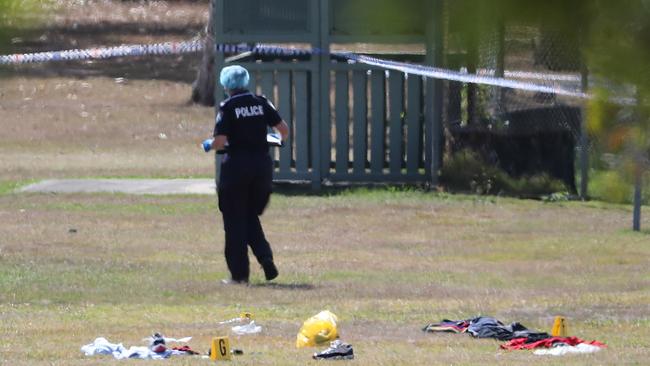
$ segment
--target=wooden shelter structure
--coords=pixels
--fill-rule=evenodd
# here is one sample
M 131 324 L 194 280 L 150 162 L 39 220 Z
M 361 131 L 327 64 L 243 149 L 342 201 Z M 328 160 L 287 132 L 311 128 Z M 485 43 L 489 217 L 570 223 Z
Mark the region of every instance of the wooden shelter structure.
M 275 155 L 276 165 L 274 175 L 275 180 L 308 181 L 314 190 L 319 190 L 324 182 L 358 182 L 429 183 L 436 186 L 442 157 L 442 86 L 441 81 L 346 61 L 331 54 L 332 48 L 353 44 L 421 44 L 426 51 L 424 60 L 428 65 L 442 66 L 443 45 L 442 0 L 403 0 L 399 2 L 384 0 L 213 0 L 214 40 L 216 44 L 261 43 L 279 45 L 304 45 L 314 50 L 309 57 L 261 59 L 241 59 L 237 63 L 247 68 L 251 74 L 250 89 L 266 95 L 278 108 L 291 130 L 289 141 Z M 228 60 L 223 53 L 216 53 L 215 70 L 220 70 Z M 386 16 L 386 9 L 400 7 Z M 218 85 L 216 95 L 223 95 Z

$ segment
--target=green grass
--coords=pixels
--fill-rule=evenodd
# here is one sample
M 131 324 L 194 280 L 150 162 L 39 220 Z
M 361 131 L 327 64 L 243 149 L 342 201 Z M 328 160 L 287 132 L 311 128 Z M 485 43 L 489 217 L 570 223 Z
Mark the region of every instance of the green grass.
M 187 104 L 190 83 L 132 79 L 117 85 L 111 77 L 94 76 L 78 77 L 78 66 L 65 66 L 61 76 L 23 78 L 13 69 L 2 81 L 4 107 L 1 111 L 0 166 L 4 178 L 0 186 L 0 359 L 2 365 L 150 364 L 145 361 L 113 361 L 108 357 L 86 358 L 78 348 L 100 336 L 128 345 L 143 345 L 142 338 L 158 330 L 171 337 L 193 336 L 190 346 L 205 353 L 213 336 L 230 334 L 233 345 L 246 353 L 231 363 L 245 365 L 318 365 L 309 358 L 316 349 L 295 349 L 295 336 L 303 321 L 325 308 L 338 314 L 342 339 L 353 344 L 357 358 L 353 365 L 510 364 L 646 364 L 648 359 L 650 282 L 648 206 L 643 207 L 643 233 L 630 232 L 631 206 L 598 202 L 545 202 L 484 195 L 478 196 L 428 192 L 408 187 L 329 189 L 318 196 L 304 190 L 278 189 L 262 221 L 282 275 L 268 286 L 258 265 L 252 264 L 251 287 L 223 287 L 218 281 L 228 275 L 223 256 L 223 228 L 214 196 L 134 196 L 118 194 L 25 194 L 16 189 L 34 180 L 75 177 L 130 178 L 213 177 L 214 157 L 202 153 L 197 144 L 211 132 L 215 111 Z M 598 354 L 550 359 L 523 352 L 500 352 L 499 342 L 472 339 L 464 335 L 424 334 L 419 330 L 429 322 L 482 315 L 492 315 L 506 322 L 518 321 L 534 329 L 549 330 L 555 315 L 566 315 L 572 335 L 606 342 L 609 348 Z M 236 337 L 217 322 L 237 316 L 242 311 L 252 311 L 265 330 L 258 336 Z M 134 5 L 120 2 L 94 3 L 82 6 L 70 19 L 76 20 L 91 7 L 100 17 L 129 10 Z M 551 192 L 555 184 L 543 177 L 532 182 L 503 180 L 502 184 L 523 190 L 529 182 Z M 214 365 L 210 360 L 174 358 L 163 362 L 169 365 Z M 497 173 L 487 171 L 469 190 L 484 190 Z M 110 36 L 121 43 L 140 43 L 142 35 L 124 35 L 118 31 Z M 188 23 L 173 10 L 175 24 Z M 461 160 L 456 173 L 468 173 Z M 169 135 L 167 140 L 158 139 L 160 131 Z M 135 63 L 129 73 L 142 72 Z M 164 17 L 166 6 L 156 7 Z M 83 108 L 90 118 L 79 116 Z M 72 68 L 75 76 L 64 76 Z
M 118 213 L 122 215 L 132 214 L 137 215 L 147 214 L 152 215 L 178 215 L 205 214 L 214 208 L 208 203 L 198 202 L 194 202 L 182 204 L 176 203 L 164 203 L 158 202 L 154 203 L 156 200 L 152 197 L 150 202 L 131 202 L 118 205 L 110 203 L 103 203 L 95 202 L 91 203 L 83 202 L 60 202 L 45 204 L 42 209 L 53 211 L 61 210 L 66 211 L 77 211 L 81 212 L 88 211 L 93 211 L 100 212 L 104 214 L 114 214 Z
M 12 193 L 16 191 L 22 187 L 30 184 L 35 182 L 35 180 L 31 179 L 33 180 L 25 180 L 11 181 L 13 180 L 5 181 L 0 181 L 0 196 Z
M 309 365 L 312 349 L 295 349 L 295 336 L 303 320 L 326 308 L 339 315 L 342 338 L 354 345 L 357 365 L 514 364 L 537 362 L 556 364 L 643 364 L 649 355 L 645 344 L 650 337 L 647 305 L 650 301 L 650 272 L 648 235 L 628 231 L 629 210 L 624 206 L 590 202 L 552 202 L 430 193 L 415 189 L 388 188 L 335 191 L 320 196 L 276 194 L 262 219 L 282 276 L 268 286 L 253 258 L 251 287 L 224 287 L 217 282 L 228 274 L 223 257 L 223 231 L 214 196 L 139 196 L 100 194 L 7 194 L 0 196 L 0 296 L 1 334 L 0 362 L 14 365 L 111 363 L 106 357 L 85 358 L 78 348 L 100 336 L 132 346 L 155 330 L 173 337 L 193 336 L 190 346 L 204 352 L 214 336 L 230 333 L 217 323 L 251 310 L 264 328 L 262 335 L 230 339 L 246 353 L 232 362 L 247 365 Z M 534 329 L 549 330 L 555 315 L 566 315 L 572 335 L 606 342 L 609 348 L 597 354 L 545 360 L 528 352 L 500 352 L 499 342 L 471 339 L 464 335 L 423 334 L 420 327 L 445 318 L 459 319 L 489 314 L 507 322 L 518 321 Z M 212 364 L 204 360 L 176 358 L 164 361 L 169 364 Z

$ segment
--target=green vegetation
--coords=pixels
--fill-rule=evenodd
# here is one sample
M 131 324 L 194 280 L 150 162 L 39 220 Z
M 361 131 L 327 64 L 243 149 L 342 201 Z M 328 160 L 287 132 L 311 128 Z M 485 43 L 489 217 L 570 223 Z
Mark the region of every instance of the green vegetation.
M 18 189 L 23 186 L 25 186 L 34 182 L 34 180 L 24 180 L 22 181 L 0 181 L 0 196 L 6 194 L 8 194 L 14 192 Z
M 589 190 L 589 196 L 594 199 L 613 203 L 632 204 L 633 191 L 634 187 L 631 185 L 629 180 L 624 178 L 618 171 L 598 171 L 594 170 L 590 173 Z M 647 205 L 650 201 L 650 174 L 646 174 L 645 185 L 643 191 L 643 203 Z
M 455 45 L 467 53 L 467 67 L 472 66 L 472 54 L 482 46 L 482 36 L 508 25 L 527 25 L 538 28 L 542 35 L 548 30 L 559 39 L 571 41 L 577 47 L 570 48 L 560 46 L 551 57 L 554 65 L 546 65 L 552 70 L 568 69 L 576 72 L 586 69 L 590 76 L 590 91 L 596 97 L 588 101 L 587 109 L 588 129 L 594 146 L 601 152 L 615 153 L 620 163 L 614 168 L 628 185 L 642 187 L 643 176 L 650 166 L 650 78 L 646 69 L 650 63 L 650 49 L 647 45 L 650 32 L 650 2 L 646 0 L 615 2 L 604 0 L 576 0 L 570 1 L 554 0 L 541 2 L 513 0 L 498 0 L 488 3 L 478 0 L 448 1 L 450 17 L 457 23 L 455 30 L 459 33 Z M 609 191 L 596 188 L 598 196 L 613 201 L 623 201 L 623 192 L 619 189 Z M 604 179 L 607 183 L 597 182 L 597 184 L 614 184 L 613 177 L 595 177 L 595 180 Z M 635 202 L 637 209 L 640 202 Z M 611 193 L 613 197 L 605 197 Z M 545 41 L 542 36 L 540 43 Z
M 477 154 L 470 150 L 463 150 L 450 157 L 443 167 L 441 174 L 441 181 L 453 190 L 459 190 L 476 194 L 502 194 L 520 196 L 537 196 L 557 192 L 562 192 L 567 190 L 563 183 L 546 175 L 538 175 L 527 177 L 513 178 L 499 168 L 484 162 Z
M 14 30 L 28 24 L 33 27 L 36 20 L 37 21 L 39 14 L 43 11 L 45 6 L 51 1 L 47 0 L 0 0 L 0 51 L 4 50 L 10 38 L 10 33 L 6 30 L 10 29 Z

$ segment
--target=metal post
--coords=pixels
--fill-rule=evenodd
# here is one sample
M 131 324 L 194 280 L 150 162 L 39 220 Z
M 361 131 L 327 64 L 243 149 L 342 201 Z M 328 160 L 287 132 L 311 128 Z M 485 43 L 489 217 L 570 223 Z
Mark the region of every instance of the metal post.
M 505 26 L 503 17 L 498 17 L 495 32 L 496 42 L 495 69 L 494 77 L 504 77 L 505 65 L 505 50 L 504 46 L 505 40 Z M 493 101 L 494 110 L 495 114 L 500 115 L 503 111 L 502 105 L 503 101 L 503 93 L 505 89 L 500 87 L 494 88 Z
M 312 68 L 311 83 L 311 139 L 312 166 L 311 182 L 312 190 L 317 192 L 321 190 L 322 186 L 322 177 L 321 166 L 322 162 L 320 138 L 322 135 L 323 126 L 327 121 L 326 119 L 329 111 L 325 108 L 329 103 L 329 80 L 327 77 L 325 68 L 329 59 L 329 47 L 327 35 L 329 26 L 329 0 L 312 0 L 312 5 L 311 10 L 313 31 L 312 44 L 313 49 L 318 51 L 312 57 L 312 64 L 315 66 Z
M 430 186 L 435 187 L 438 183 L 438 174 L 442 164 L 443 129 L 442 124 L 443 90 L 442 85 L 442 81 L 438 79 L 427 79 L 425 95 L 425 122 L 427 130 L 431 132 L 427 134 L 431 141 L 429 145 L 431 149 L 427 155 L 429 162 Z M 436 67 L 442 67 L 443 59 L 443 0 L 428 0 L 426 31 L 426 63 Z
M 329 38 L 330 0 L 322 0 L 318 2 L 320 6 L 319 13 L 319 49 L 321 50 L 319 60 L 319 71 L 320 79 L 319 84 L 320 88 L 319 119 L 319 143 L 321 168 L 316 189 L 320 190 L 323 177 L 329 177 L 331 155 L 330 151 L 331 147 L 330 94 L 330 43 Z
M 635 180 L 633 218 L 633 231 L 640 231 L 641 217 L 642 193 L 643 178 L 644 170 L 647 166 L 647 150 L 637 145 L 635 153 Z M 641 108 L 642 98 L 637 87 L 636 97 L 637 103 L 635 116 L 639 122 L 647 117 Z
M 586 109 L 583 104 L 581 111 L 581 125 L 579 147 L 580 145 L 580 175 L 581 179 L 580 184 L 580 190 L 579 195 L 581 200 L 586 200 L 588 195 L 588 179 L 589 165 L 588 142 L 588 137 L 586 123 Z M 585 65 L 581 70 L 581 88 L 582 92 L 586 93 L 588 89 L 588 71 Z
M 641 210 L 642 196 L 642 181 L 643 169 L 642 164 L 639 158 L 637 158 L 635 170 L 635 180 L 634 199 L 633 222 L 633 231 L 640 231 Z

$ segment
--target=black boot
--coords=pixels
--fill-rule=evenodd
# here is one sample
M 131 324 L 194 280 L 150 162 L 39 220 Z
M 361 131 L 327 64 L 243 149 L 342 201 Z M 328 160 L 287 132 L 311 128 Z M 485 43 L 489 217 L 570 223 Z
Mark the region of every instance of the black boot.
M 262 263 L 262 265 L 265 275 L 266 281 L 270 281 L 276 278 L 279 274 L 279 273 L 273 261 L 269 260 Z

